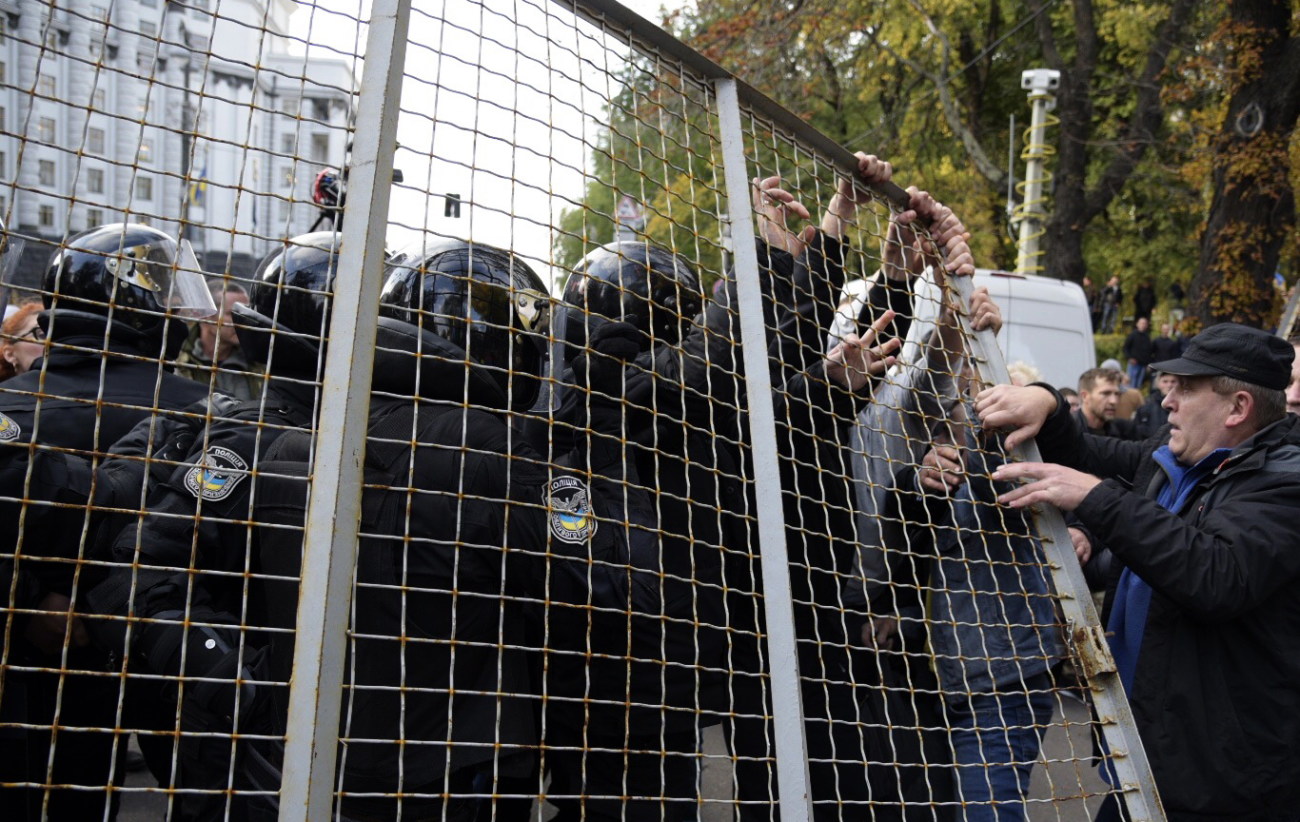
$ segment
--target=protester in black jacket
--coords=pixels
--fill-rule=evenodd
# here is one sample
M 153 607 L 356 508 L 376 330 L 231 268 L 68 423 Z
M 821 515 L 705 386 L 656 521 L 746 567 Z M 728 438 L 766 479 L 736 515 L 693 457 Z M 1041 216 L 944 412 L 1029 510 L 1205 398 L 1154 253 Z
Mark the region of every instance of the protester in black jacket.
M 103 226 L 73 238 L 53 256 L 42 285 L 46 309 L 39 321 L 46 337 L 45 355 L 27 372 L 0 385 L 0 571 L 7 589 L 15 592 L 5 631 L 12 638 L 1 666 L 0 714 L 7 721 L 37 726 L 18 733 L 6 732 L 3 782 L 29 781 L 39 785 L 99 786 L 100 790 L 49 788 L 47 813 L 54 819 L 111 817 L 116 804 L 106 787 L 120 782 L 123 753 L 118 753 L 119 774 L 110 765 L 120 738 L 110 732 L 59 730 L 50 767 L 51 725 L 114 729 L 118 688 L 114 680 L 85 674 L 106 671 L 106 654 L 91 645 L 82 619 L 72 614 L 84 609 L 84 593 L 98 570 L 85 562 L 99 522 L 84 505 L 91 491 L 90 464 L 141 420 L 187 407 L 206 395 L 203 386 L 167 373 L 162 363 L 176 352 L 186 333 L 182 319 L 216 312 L 187 247 L 156 230 L 136 223 Z M 19 816 L 41 814 L 43 789 L 0 789 L 5 807 Z
M 910 273 L 900 269 L 878 279 L 868 300 L 873 329 L 844 339 L 827 354 L 826 340 L 842 290 L 845 228 L 864 195 L 846 180 L 829 206 L 819 232 L 810 226 L 799 234 L 785 230 L 787 215 L 807 218 L 808 212 L 780 187 L 779 177 L 756 181 L 756 209 L 765 241 L 758 247 L 762 285 L 769 290 L 763 305 L 777 422 L 795 622 L 804 699 L 813 799 L 818 817 L 838 815 L 844 802 L 865 808 L 872 795 L 860 754 L 866 748 L 847 669 L 848 617 L 838 605 L 841 581 L 851 570 L 855 549 L 850 460 L 846 448 L 848 429 L 862 403 L 869 402 L 871 385 L 890 363 L 910 307 Z M 711 429 L 738 441 L 747 441 L 743 374 L 735 282 L 727 281 L 723 299 L 706 308 L 703 327 L 686 339 L 687 385 L 707 385 L 716 408 Z M 777 792 L 770 766 L 771 732 L 762 681 L 743 673 L 731 682 L 731 715 L 726 726 L 736 758 L 736 779 L 744 817 L 768 817 Z M 762 648 L 736 641 L 763 632 L 757 555 L 751 546 L 749 554 L 729 554 L 727 568 L 735 670 L 754 673 Z M 970 263 L 959 220 L 924 194 L 913 193 L 913 208 L 898 215 L 887 239 L 886 260 L 914 248 L 907 224 L 918 218 L 932 223 L 933 237 L 950 270 L 969 273 Z M 889 178 L 889 165 L 861 154 L 860 173 L 870 182 Z
M 1139 317 L 1136 322 L 1134 330 L 1126 337 L 1123 347 L 1123 353 L 1128 363 L 1128 373 L 1131 388 L 1139 390 L 1144 386 L 1147 373 L 1147 366 L 1152 362 L 1153 348 L 1153 342 L 1150 336 L 1150 320 L 1146 317 Z
M 1176 384 L 1176 380 L 1172 374 L 1158 374 L 1154 380 L 1152 389 L 1145 403 L 1135 412 L 1133 423 L 1135 439 L 1146 439 L 1155 435 L 1167 423 L 1169 411 L 1164 405 L 1164 399 Z
M 1294 354 L 1291 346 L 1264 331 L 1223 323 L 1200 333 L 1180 359 L 1155 363 L 1154 368 L 1178 377 L 1164 404 L 1170 410 L 1169 431 L 1158 440 L 1140 443 L 1085 436 L 1071 421 L 1056 393 L 1046 386 L 996 387 L 980 395 L 977 408 L 986 426 L 1011 429 L 1008 448 L 1036 434 L 1044 456 L 1056 463 L 1020 463 L 1001 467 L 994 478 L 1032 481 L 1001 498 L 1015 508 L 1044 502 L 1072 512 L 1125 564 L 1110 606 L 1111 647 L 1166 811 L 1175 822 L 1209 819 L 1270 820 L 1293 818 L 1300 794 L 1300 603 L 1293 591 L 1300 578 L 1300 551 L 1293 522 L 1300 505 L 1300 424 L 1285 413 L 1284 396 Z M 1113 795 L 1097 819 L 1119 819 Z

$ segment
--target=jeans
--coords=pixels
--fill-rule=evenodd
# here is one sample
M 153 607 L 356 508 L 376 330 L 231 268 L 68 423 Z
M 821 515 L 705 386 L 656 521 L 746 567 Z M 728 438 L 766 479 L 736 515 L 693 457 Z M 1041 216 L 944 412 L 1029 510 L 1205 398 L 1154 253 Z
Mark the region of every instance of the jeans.
M 1015 691 L 992 694 L 973 694 L 968 702 L 949 706 L 959 796 L 967 822 L 1024 820 L 1025 816 L 1023 801 L 1028 794 L 1032 769 L 1037 761 L 1043 735 L 1051 721 L 1055 705 L 1048 674 L 1033 676 Z
M 1134 363 L 1128 364 L 1128 374 L 1130 382 L 1130 387 L 1139 390 L 1144 386 L 1148 370 L 1147 366 Z

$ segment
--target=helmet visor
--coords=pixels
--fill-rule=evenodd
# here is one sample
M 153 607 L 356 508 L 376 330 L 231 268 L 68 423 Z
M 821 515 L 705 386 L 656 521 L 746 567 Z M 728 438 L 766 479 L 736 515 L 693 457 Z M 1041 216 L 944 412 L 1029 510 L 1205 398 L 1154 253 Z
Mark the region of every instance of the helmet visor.
M 188 319 L 200 319 L 215 316 L 218 312 L 211 293 L 192 247 L 188 240 L 181 240 L 167 289 L 160 296 L 159 301 L 172 313 Z
M 3 239 L 3 248 L 0 252 L 0 286 L 14 285 L 13 278 L 25 247 L 25 240 L 9 235 Z
M 192 248 L 187 240 L 182 240 L 179 245 L 155 242 L 138 245 L 123 245 L 117 253 L 107 257 L 104 261 L 105 267 L 119 282 L 151 293 L 158 306 L 169 313 L 187 319 L 202 319 L 216 315 L 216 307 Z

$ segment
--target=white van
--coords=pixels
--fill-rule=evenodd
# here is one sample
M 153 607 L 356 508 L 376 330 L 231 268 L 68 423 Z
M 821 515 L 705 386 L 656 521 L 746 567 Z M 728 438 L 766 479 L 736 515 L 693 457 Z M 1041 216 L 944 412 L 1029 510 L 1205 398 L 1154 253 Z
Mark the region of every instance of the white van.
M 978 268 L 974 280 L 975 287 L 986 287 L 1003 314 L 1004 325 L 997 338 L 1007 364 L 1021 361 L 1031 364 L 1042 373 L 1044 381 L 1058 387 L 1074 387 L 1083 372 L 1096 366 L 1095 348 L 1086 297 L 1078 284 L 1035 275 L 1022 275 Z M 911 361 L 919 355 L 921 341 L 933 325 L 938 309 L 936 288 L 927 277 L 916 282 L 914 304 L 915 318 L 900 358 L 904 362 Z M 846 297 L 853 298 L 853 307 L 845 316 L 856 316 L 866 284 L 860 280 L 846 286 Z

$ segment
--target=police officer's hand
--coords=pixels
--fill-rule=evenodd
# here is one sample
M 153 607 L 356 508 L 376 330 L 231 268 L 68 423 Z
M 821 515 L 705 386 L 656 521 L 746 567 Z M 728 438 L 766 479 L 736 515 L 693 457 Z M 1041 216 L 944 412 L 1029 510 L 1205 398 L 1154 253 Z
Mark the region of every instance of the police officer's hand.
M 244 649 L 241 656 L 240 648 L 235 647 L 226 652 L 195 679 L 187 681 L 184 695 L 185 709 L 193 721 L 216 725 L 213 730 L 241 729 L 247 731 L 265 704 L 268 687 L 254 680 L 265 679 L 267 649 Z
M 946 493 L 960 486 L 964 479 L 964 470 L 960 451 L 951 445 L 936 445 L 923 456 L 917 475 L 918 482 L 924 490 Z
M 606 321 L 596 326 L 589 334 L 586 348 L 575 357 L 572 366 L 577 383 L 590 391 L 616 398 L 621 397 L 623 393 L 625 368 L 649 343 L 644 333 L 632 322 L 616 322 Z M 635 316 L 627 319 L 635 321 Z
M 71 612 L 71 600 L 66 595 L 50 592 L 36 606 L 37 613 L 30 615 L 23 636 L 31 645 L 44 654 L 60 654 L 66 640 L 70 648 L 83 647 L 89 644 L 90 638 L 82 620 Z

